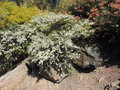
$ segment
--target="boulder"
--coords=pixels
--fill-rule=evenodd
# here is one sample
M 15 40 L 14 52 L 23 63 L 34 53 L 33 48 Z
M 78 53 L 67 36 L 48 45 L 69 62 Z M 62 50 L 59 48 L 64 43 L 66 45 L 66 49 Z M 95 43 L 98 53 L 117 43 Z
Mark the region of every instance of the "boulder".
M 85 46 L 82 50 L 81 48 L 80 54 L 81 54 L 80 58 L 73 61 L 73 64 L 75 64 L 83 68 L 88 68 L 92 66 L 96 67 L 102 65 L 103 61 L 103 60 L 100 56 L 100 52 L 98 52 L 98 48 L 97 47 L 89 46 Z

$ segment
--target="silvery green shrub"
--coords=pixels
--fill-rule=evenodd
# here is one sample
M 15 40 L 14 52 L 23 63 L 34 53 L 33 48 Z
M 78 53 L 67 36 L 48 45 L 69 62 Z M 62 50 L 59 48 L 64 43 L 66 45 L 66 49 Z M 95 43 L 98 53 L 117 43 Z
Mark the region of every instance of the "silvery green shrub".
M 40 34 L 36 34 L 38 35 L 32 37 L 32 42 L 28 47 L 28 52 L 31 56 L 32 62 L 36 63 L 39 68 L 40 68 L 40 72 L 46 69 L 50 69 L 48 68 L 52 67 L 57 71 L 60 73 L 64 72 L 67 73 L 68 73 L 68 68 L 70 68 L 70 64 L 71 60 L 73 60 L 79 58 L 80 54 L 79 51 L 80 49 L 76 46 L 73 44 L 71 39 L 67 39 L 60 37 L 52 37 L 52 39 L 49 37 L 45 35 Z
M 76 20 L 73 16 L 69 15 L 58 14 L 52 13 L 50 13 L 44 16 L 37 16 L 32 19 L 32 26 L 35 27 L 36 27 L 38 33 L 35 35 L 31 37 L 32 41 L 28 47 L 28 52 L 31 56 L 32 58 L 32 62 L 36 63 L 39 68 L 40 68 L 40 72 L 51 67 L 55 69 L 57 71 L 61 73 L 68 73 L 70 68 L 71 64 L 72 61 L 79 58 L 80 56 L 80 52 L 79 54 L 80 48 L 75 45 L 72 40 L 74 38 L 78 38 L 82 36 L 84 37 L 82 38 L 87 38 L 94 34 L 94 30 L 91 29 L 91 23 L 87 20 L 81 22 L 81 21 Z
M 16 65 L 23 60 L 28 57 L 29 53 L 28 55 L 27 48 L 28 46 L 31 41 L 31 36 L 35 34 L 35 30 L 37 30 L 33 28 L 35 27 L 32 27 L 28 24 L 23 24 L 25 25 L 15 26 L 10 26 L 8 30 L 0 30 L 0 70 L 1 72 L 5 70 L 6 71 L 10 70 L 11 69 Z
M 26 38 L 24 37 L 22 32 L 15 30 L 16 31 L 7 30 L 5 31 L 0 31 L 0 71 L 3 70 L 9 69 L 12 68 L 13 65 L 19 61 L 23 60 L 26 56 L 27 58 L 27 52 L 24 50 L 26 50 L 26 46 L 28 42 Z
M 31 21 L 31 23 L 18 26 L 17 28 L 10 28 L 10 30 L 0 31 L 0 56 L 1 62 L 5 63 L 0 65 L 2 68 L 6 68 L 10 63 L 12 67 L 12 65 L 14 61 L 18 61 L 18 62 L 25 58 L 29 57 L 31 61 L 31 63 L 36 63 L 37 67 L 39 68 L 39 72 L 43 71 L 50 68 L 51 67 L 53 68 L 60 73 L 68 73 L 70 69 L 71 63 L 74 60 L 80 57 L 80 47 L 78 47 L 73 43 L 72 39 L 74 38 L 78 38 L 82 36 L 84 38 L 88 38 L 92 35 L 94 34 L 94 30 L 91 29 L 91 24 L 88 20 L 80 21 L 76 20 L 73 16 L 69 15 L 60 14 L 50 13 L 49 13 L 43 16 L 35 16 Z
M 51 13 L 47 14 L 43 16 L 37 16 L 32 19 L 32 24 L 37 27 L 37 29 L 41 32 L 45 34 L 53 33 L 57 33 L 54 35 L 58 34 L 63 36 L 61 37 L 73 38 L 77 38 L 81 36 L 81 35 L 85 36 L 83 37 L 86 38 L 94 34 L 94 30 L 91 29 L 91 24 L 93 23 L 90 23 L 87 19 L 83 21 L 79 21 L 75 19 L 72 15 L 68 15 L 60 14 Z

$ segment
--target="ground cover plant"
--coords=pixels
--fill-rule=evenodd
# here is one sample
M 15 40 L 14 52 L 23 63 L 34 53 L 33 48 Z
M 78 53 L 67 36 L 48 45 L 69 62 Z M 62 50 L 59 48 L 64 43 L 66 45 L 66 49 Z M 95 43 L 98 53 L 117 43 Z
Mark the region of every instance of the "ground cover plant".
M 76 46 L 73 42 L 72 39 L 81 37 L 84 38 L 88 38 L 95 33 L 93 29 L 91 29 L 91 24 L 88 20 L 80 21 L 77 20 L 73 17 L 74 16 L 61 14 L 50 13 L 43 16 L 35 16 L 32 20 L 30 24 L 26 24 L 18 26 L 19 27 L 14 27 L 8 30 L 2 31 L 0 31 L 0 41 L 1 47 L 0 51 L 1 65 L 1 69 L 10 69 L 9 67 L 13 66 L 14 62 L 18 62 L 17 63 L 23 60 L 28 57 L 30 58 L 30 62 L 31 62 L 35 63 L 39 70 L 40 73 L 43 70 L 49 69 L 50 67 L 54 68 L 57 72 L 62 73 L 68 73 L 70 69 L 71 63 L 74 60 L 80 57 L 80 47 Z

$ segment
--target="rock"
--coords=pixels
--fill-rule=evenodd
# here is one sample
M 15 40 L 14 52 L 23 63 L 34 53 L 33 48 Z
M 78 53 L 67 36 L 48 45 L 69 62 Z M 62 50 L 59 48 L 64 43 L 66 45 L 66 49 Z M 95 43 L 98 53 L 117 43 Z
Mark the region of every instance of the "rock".
M 81 67 L 85 68 L 90 66 L 94 59 L 88 56 L 85 52 L 81 51 L 81 53 L 80 58 L 73 61 L 73 63 Z
M 73 64 L 75 64 L 83 68 L 91 68 L 91 66 L 92 66 L 96 67 L 101 65 L 103 61 L 104 60 L 100 57 L 100 53 L 98 52 L 97 51 L 97 47 L 89 46 L 90 47 L 86 46 L 82 49 L 81 48 L 80 54 L 81 52 L 81 55 L 79 59 L 75 60 L 74 60 Z
M 39 81 L 41 78 L 44 78 L 55 83 L 60 83 L 66 76 L 67 78 L 67 74 L 59 74 L 54 68 L 50 67 L 51 68 L 44 70 L 43 68 L 40 72 L 39 67 L 35 64 L 37 63 L 32 62 L 34 63 L 28 62 L 27 61 L 26 65 L 28 69 L 28 74 L 34 77 L 37 77 Z
M 93 45 L 89 46 L 85 46 L 85 48 L 84 52 L 86 52 L 88 54 L 86 55 L 94 59 L 93 60 L 92 62 L 91 60 L 91 64 L 95 66 L 100 66 L 103 62 L 103 58 L 101 56 L 101 52 L 100 54 L 99 50 L 97 46 L 91 46 Z
M 120 85 L 119 87 L 120 81 L 118 80 L 114 82 L 113 82 L 110 84 L 106 86 L 104 90 L 120 90 Z
M 14 69 L 8 72 L 2 76 L 0 78 L 0 90 L 14 90 L 15 87 L 19 85 L 19 83 L 21 83 L 27 75 L 27 68 L 24 62 L 21 62 L 23 63 L 19 65 Z
M 104 76 L 100 78 L 98 82 L 101 83 L 103 83 L 104 82 L 106 77 Z
M 111 84 L 112 87 L 120 88 L 119 83 L 120 85 L 120 81 L 118 81 L 120 80 L 116 81 L 112 83 Z
M 55 83 L 60 83 L 66 76 L 67 78 L 67 74 L 58 74 L 58 72 L 52 68 L 48 69 L 50 70 L 46 70 L 40 73 L 40 75 L 46 79 L 51 81 Z

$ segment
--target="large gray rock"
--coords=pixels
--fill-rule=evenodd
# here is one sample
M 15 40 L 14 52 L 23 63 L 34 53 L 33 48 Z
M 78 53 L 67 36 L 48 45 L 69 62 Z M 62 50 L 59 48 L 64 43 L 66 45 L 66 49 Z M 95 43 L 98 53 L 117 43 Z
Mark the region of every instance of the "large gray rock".
M 100 52 L 98 52 L 98 48 L 94 46 L 84 46 L 86 47 L 82 48 L 80 52 L 81 54 L 80 58 L 74 61 L 73 63 L 83 68 L 87 68 L 91 66 L 92 66 L 96 67 L 101 65 L 103 62 L 103 60 L 100 56 Z
M 88 54 L 86 55 L 92 58 L 93 58 L 93 62 L 91 63 L 95 66 L 98 66 L 102 64 L 103 62 L 103 58 L 101 56 L 101 52 L 99 52 L 99 50 L 97 46 L 88 46 L 90 47 L 86 46 L 85 49 L 84 53 L 85 52 Z M 105 61 L 105 60 L 104 59 L 104 61 Z

